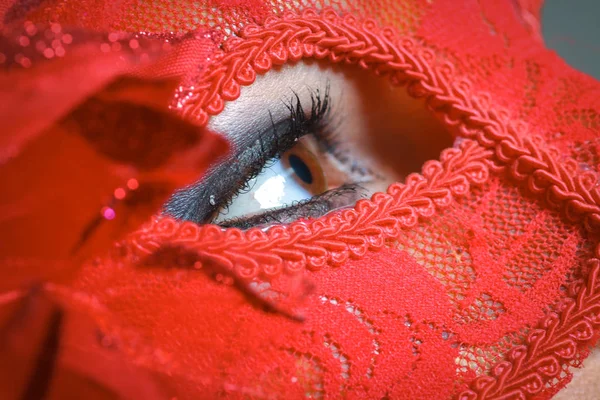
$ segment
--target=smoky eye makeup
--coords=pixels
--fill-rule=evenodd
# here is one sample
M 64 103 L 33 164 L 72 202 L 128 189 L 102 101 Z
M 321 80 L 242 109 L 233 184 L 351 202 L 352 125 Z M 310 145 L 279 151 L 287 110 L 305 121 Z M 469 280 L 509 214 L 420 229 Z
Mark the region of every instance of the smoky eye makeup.
M 247 229 L 252 227 L 286 223 L 305 218 L 316 218 L 336 209 L 351 205 L 368 194 L 361 184 L 371 179 L 372 173 L 352 155 L 337 128 L 344 117 L 342 109 L 334 104 L 337 99 L 332 98 L 330 81 L 315 88 L 307 88 L 310 96 L 301 96 L 292 89 L 279 103 L 279 109 L 257 110 L 265 114 L 266 127 L 256 126 L 235 140 L 234 152 L 208 170 L 200 181 L 175 193 L 164 206 L 164 213 L 178 219 L 199 223 L 214 223 L 224 227 Z

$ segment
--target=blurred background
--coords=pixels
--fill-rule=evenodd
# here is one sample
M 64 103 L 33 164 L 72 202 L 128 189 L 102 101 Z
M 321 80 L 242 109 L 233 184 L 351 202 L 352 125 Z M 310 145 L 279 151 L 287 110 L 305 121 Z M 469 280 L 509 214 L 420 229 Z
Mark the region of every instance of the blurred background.
M 556 51 L 572 66 L 600 80 L 600 0 L 546 0 L 542 16 L 542 26 L 544 38 L 548 47 Z

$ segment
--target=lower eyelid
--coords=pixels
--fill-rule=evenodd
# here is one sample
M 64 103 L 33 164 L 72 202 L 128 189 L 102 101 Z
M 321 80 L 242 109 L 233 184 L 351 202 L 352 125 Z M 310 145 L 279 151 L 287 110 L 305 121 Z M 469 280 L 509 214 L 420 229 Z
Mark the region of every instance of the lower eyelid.
M 328 191 L 322 194 L 303 201 L 297 202 L 286 207 L 272 210 L 246 217 L 241 217 L 223 221 L 219 223 L 220 226 L 227 227 L 234 227 L 242 229 L 246 229 L 263 225 L 289 223 L 302 218 L 317 218 L 337 209 L 351 206 L 366 196 L 367 190 L 360 185 L 353 183 L 349 183 L 340 187 Z
M 366 190 L 357 184 L 372 181 L 371 176 L 361 176 L 360 182 L 354 182 L 337 159 L 330 154 L 321 151 L 319 137 L 314 134 L 301 137 L 294 147 L 282 156 L 281 160 L 266 168 L 252 181 L 254 184 L 249 195 L 245 193 L 239 195 L 224 212 L 217 214 L 212 222 L 224 226 L 248 227 L 266 223 L 287 223 L 300 218 L 318 217 L 334 209 L 351 205 L 364 196 Z M 292 168 L 288 156 L 295 156 L 303 160 L 315 180 L 309 184 L 301 182 L 296 170 Z M 267 187 L 275 177 L 285 179 L 276 187 Z M 291 193 L 301 189 L 306 190 L 305 196 L 301 196 Z
M 320 162 L 325 158 L 329 159 L 328 166 L 330 174 L 323 174 L 322 187 L 317 190 L 312 187 L 306 189 L 317 196 L 285 207 L 293 198 L 288 197 L 276 207 L 283 207 L 278 210 L 265 212 L 265 206 L 249 207 L 248 212 L 244 211 L 242 202 L 239 221 L 246 220 L 245 224 L 249 226 L 250 220 L 269 220 L 273 222 L 284 222 L 276 219 L 285 217 L 285 222 L 304 217 L 317 217 L 335 208 L 350 205 L 363 196 L 352 197 L 348 195 L 347 188 L 342 187 L 348 181 L 366 182 L 372 177 L 356 173 L 356 166 L 360 161 L 355 160 L 350 152 L 346 153 L 347 146 L 335 133 L 331 134 L 330 128 L 334 128 L 340 124 L 328 124 L 344 119 L 342 115 L 330 112 L 329 81 L 325 90 L 311 92 L 312 108 L 310 103 L 300 104 L 300 98 L 294 93 L 288 105 L 291 116 L 285 119 L 271 121 L 271 127 L 253 135 L 248 135 L 247 143 L 235 143 L 240 153 L 214 170 L 215 175 L 199 183 L 193 190 L 197 195 L 195 200 L 186 200 L 183 195 L 178 197 L 188 203 L 177 207 L 170 206 L 183 202 L 170 201 L 167 205 L 166 212 L 185 216 L 192 215 L 194 221 L 198 223 L 215 222 L 223 226 L 234 226 L 238 223 L 223 221 L 227 216 L 226 211 L 223 216 L 219 211 L 227 208 L 243 189 L 251 178 L 263 173 L 270 160 L 293 147 L 298 140 L 310 143 Z M 187 211 L 191 202 L 197 205 L 198 210 L 192 213 Z M 264 216 L 255 215 L 243 216 L 263 211 Z M 231 174 L 231 168 L 236 169 L 235 173 Z

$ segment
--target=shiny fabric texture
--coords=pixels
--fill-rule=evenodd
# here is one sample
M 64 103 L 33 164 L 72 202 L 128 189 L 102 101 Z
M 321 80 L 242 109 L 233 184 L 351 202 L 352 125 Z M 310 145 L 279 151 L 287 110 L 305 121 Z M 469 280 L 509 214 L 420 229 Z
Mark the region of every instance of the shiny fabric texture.
M 540 31 L 540 1 L 366 0 L 328 1 L 320 0 L 106 1 L 45 0 L 0 2 L 3 26 L 0 52 L 1 120 L 9 122 L 0 141 L 2 197 L 0 216 L 0 389 L 7 398 L 232 398 L 547 398 L 562 388 L 597 340 L 600 328 L 599 168 L 600 84 L 572 68 L 544 46 Z M 260 74 L 268 74 L 272 67 L 305 59 L 321 59 L 371 71 L 418 99 L 457 137 L 456 145 L 423 165 L 422 171 L 347 210 L 283 226 L 243 231 L 181 222 L 155 214 L 172 190 L 197 178 L 216 156 L 227 151 L 227 144 L 204 126 Z

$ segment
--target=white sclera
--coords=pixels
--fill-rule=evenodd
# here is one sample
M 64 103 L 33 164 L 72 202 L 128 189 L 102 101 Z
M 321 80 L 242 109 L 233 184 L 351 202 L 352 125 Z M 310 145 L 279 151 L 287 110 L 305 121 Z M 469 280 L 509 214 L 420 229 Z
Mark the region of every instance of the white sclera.
M 225 220 L 238 217 L 244 217 L 271 209 L 290 205 L 294 202 L 309 199 L 314 195 L 299 183 L 292 168 L 286 168 L 279 159 L 273 165 L 265 169 L 255 178 L 249 181 L 248 186 L 250 190 L 241 193 L 234 198 L 230 206 L 222 211 L 213 222 L 217 224 Z

